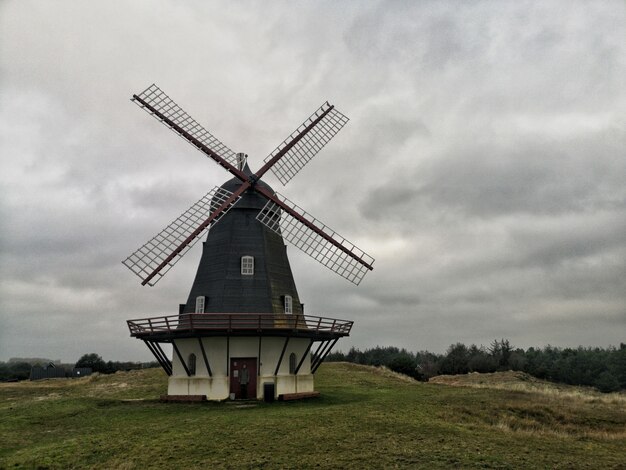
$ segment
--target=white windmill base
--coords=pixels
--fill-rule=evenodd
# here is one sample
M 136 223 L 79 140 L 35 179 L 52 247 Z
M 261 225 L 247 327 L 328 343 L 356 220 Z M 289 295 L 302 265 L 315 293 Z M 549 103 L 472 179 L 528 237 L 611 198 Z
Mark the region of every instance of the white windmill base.
M 167 400 L 195 401 L 199 399 L 217 400 L 232 399 L 297 399 L 315 395 L 313 375 L 339 339 L 349 335 L 353 322 L 349 321 L 308 315 L 276 314 L 187 314 L 131 320 L 127 321 L 131 335 L 144 341 L 169 377 Z M 171 362 L 160 344 L 169 344 L 173 347 Z
M 189 376 L 177 354 L 173 352 L 172 371 L 168 384 L 168 395 L 176 396 L 193 395 L 204 395 L 209 400 L 222 400 L 231 398 L 233 387 L 237 388 L 242 362 L 252 363 L 256 362 L 256 370 L 249 370 L 250 385 L 255 384 L 255 390 L 248 390 L 248 398 L 264 399 L 265 384 L 272 383 L 276 399 L 283 394 L 314 392 L 314 377 L 310 369 L 309 340 L 304 338 L 291 338 L 286 347 L 276 375 L 275 372 L 285 345 L 285 338 L 279 337 L 207 337 L 201 338 L 211 372 L 210 376 L 204 361 L 201 348 L 197 338 L 180 339 L 175 341 L 182 358 L 195 357 L 195 374 Z M 298 364 L 306 351 L 306 356 L 296 376 L 293 372 L 293 363 Z

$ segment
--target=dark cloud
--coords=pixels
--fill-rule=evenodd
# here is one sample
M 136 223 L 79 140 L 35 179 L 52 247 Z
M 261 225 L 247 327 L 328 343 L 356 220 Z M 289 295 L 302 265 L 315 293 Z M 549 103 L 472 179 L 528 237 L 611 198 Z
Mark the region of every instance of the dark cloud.
M 411 175 L 399 174 L 384 185 L 374 189 L 362 204 L 361 211 L 364 216 L 377 220 L 384 214 L 401 214 L 413 208 L 447 209 L 458 212 L 460 216 L 487 218 L 515 214 L 556 215 L 567 213 L 582 213 L 601 210 L 623 210 L 626 206 L 626 199 L 621 177 L 626 174 L 626 164 L 622 158 L 620 149 L 626 142 L 624 134 L 610 133 L 592 133 L 588 138 L 578 135 L 570 139 L 548 140 L 539 135 L 526 137 L 524 141 L 509 139 L 504 147 L 502 142 L 487 144 L 467 143 L 454 145 L 429 161 L 421 162 Z

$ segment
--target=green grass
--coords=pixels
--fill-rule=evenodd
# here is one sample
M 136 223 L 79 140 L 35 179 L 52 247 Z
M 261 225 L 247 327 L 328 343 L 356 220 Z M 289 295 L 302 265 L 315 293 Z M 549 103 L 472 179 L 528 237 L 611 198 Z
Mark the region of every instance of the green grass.
M 166 390 L 166 376 L 157 369 L 75 379 L 63 379 L 0 385 L 0 468 L 202 468 L 591 468 L 626 468 L 626 408 L 620 395 L 614 400 L 590 399 L 580 392 L 580 397 L 530 390 L 508 389 L 504 387 L 467 387 L 417 383 L 384 370 L 342 363 L 324 364 L 316 376 L 316 388 L 323 396 L 315 400 L 245 406 L 230 403 L 164 404 L 155 399 Z

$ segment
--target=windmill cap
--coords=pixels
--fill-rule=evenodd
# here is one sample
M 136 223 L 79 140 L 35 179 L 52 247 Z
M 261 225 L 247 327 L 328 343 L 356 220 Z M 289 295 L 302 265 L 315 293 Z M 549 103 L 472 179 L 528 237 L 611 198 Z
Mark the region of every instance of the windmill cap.
M 268 201 L 253 189 L 251 187 L 243 194 L 241 199 L 233 208 L 233 210 L 237 208 L 243 209 L 244 208 L 255 208 L 262 209 L 266 203 Z M 221 185 L 222 188 L 230 192 L 235 192 L 241 186 L 242 182 L 239 178 L 235 177 Z M 275 191 L 268 184 L 261 180 L 257 180 L 256 185 L 261 187 L 269 191 L 275 195 Z M 242 171 L 247 176 L 251 176 L 254 174 L 246 161 Z

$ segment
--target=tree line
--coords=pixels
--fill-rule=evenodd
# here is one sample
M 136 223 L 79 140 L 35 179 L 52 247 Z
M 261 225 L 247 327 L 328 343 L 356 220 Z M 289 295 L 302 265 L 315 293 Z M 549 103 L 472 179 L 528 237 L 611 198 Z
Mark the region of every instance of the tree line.
M 468 347 L 461 343 L 452 344 L 443 355 L 422 350 L 415 353 L 392 346 L 370 348 L 363 351 L 352 347 L 346 354 L 340 351 L 329 354 L 326 361 L 342 361 L 375 366 L 383 366 L 425 382 L 431 377 L 438 375 L 466 374 L 472 372 L 487 373 L 506 370 L 522 371 L 541 379 L 573 385 L 592 386 L 603 392 L 626 390 L 626 344 L 621 343 L 619 347 L 598 348 L 594 347 L 563 348 L 551 346 L 524 349 L 513 347 L 507 339 L 493 341 L 488 347 L 472 345 Z M 59 366 L 67 368 L 90 367 L 92 371 L 108 374 L 123 370 L 158 367 L 156 362 L 105 361 L 96 352 L 83 355 L 75 364 L 64 364 Z M 0 361 L 0 381 L 28 379 L 32 366 L 45 364 L 22 361 L 4 363 Z
M 81 356 L 74 366 L 76 368 L 91 368 L 93 372 L 108 374 L 114 373 L 118 371 L 125 371 L 146 368 L 158 367 L 159 365 L 156 361 L 140 363 L 140 362 L 122 361 L 106 361 L 99 355 L 95 353 L 88 353 Z
M 353 347 L 345 355 L 342 351 L 329 354 L 326 361 L 346 361 L 366 365 L 383 366 L 425 382 L 431 377 L 439 375 L 466 374 L 472 372 L 487 373 L 508 370 L 522 371 L 541 379 L 573 385 L 592 386 L 603 392 L 611 392 L 626 389 L 626 344 L 622 343 L 618 348 L 611 346 L 607 348 L 592 347 L 564 348 L 550 346 L 524 349 L 513 347 L 507 339 L 493 341 L 488 347 L 472 345 L 468 346 L 461 343 L 452 344 L 443 355 L 426 351 L 412 352 L 394 347 L 377 347 L 361 351 Z
M 90 353 L 82 355 L 75 364 L 55 364 L 55 366 L 69 370 L 84 367 L 91 368 L 93 372 L 109 374 L 121 370 L 129 370 L 154 367 L 159 367 L 156 361 L 151 362 L 113 361 L 104 361 L 102 357 L 95 353 Z M 6 381 L 27 380 L 30 376 L 32 366 L 45 366 L 52 361 L 41 359 L 36 360 L 23 360 L 4 362 L 0 361 L 0 381 Z

